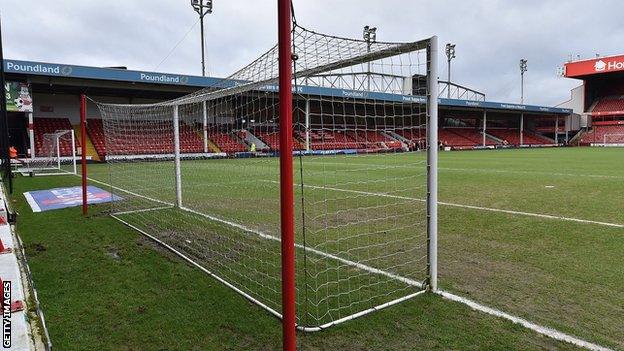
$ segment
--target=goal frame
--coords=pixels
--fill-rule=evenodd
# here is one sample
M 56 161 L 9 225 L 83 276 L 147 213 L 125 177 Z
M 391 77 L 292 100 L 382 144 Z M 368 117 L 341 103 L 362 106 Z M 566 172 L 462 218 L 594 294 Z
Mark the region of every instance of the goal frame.
M 427 121 L 427 137 L 426 160 L 420 163 L 426 165 L 426 181 L 421 177 L 418 186 L 427 190 L 421 211 L 423 215 L 420 238 L 423 252 L 418 267 L 410 262 L 408 266 L 423 270 L 423 274 L 416 279 L 405 278 L 393 273 L 369 266 L 363 263 L 299 244 L 295 242 L 295 226 L 293 154 L 293 118 L 295 105 L 293 99 L 294 62 L 297 58 L 293 51 L 293 25 L 291 3 L 286 0 L 278 0 L 278 27 L 277 66 L 278 76 L 273 75 L 263 81 L 250 82 L 245 89 L 261 89 L 268 84 L 278 81 L 279 115 L 279 190 L 280 232 L 274 236 L 191 208 L 192 197 L 183 198 L 183 190 L 181 160 L 183 156 L 181 143 L 186 105 L 202 102 L 198 116 L 201 120 L 205 151 L 207 115 L 206 103 L 193 96 L 174 100 L 166 105 L 160 116 L 173 123 L 167 127 L 174 130 L 167 152 L 173 147 L 173 170 L 174 178 L 171 196 L 164 201 L 155 199 L 110 185 L 114 189 L 152 202 L 158 207 L 112 212 L 113 217 L 157 242 L 254 303 L 282 320 L 284 350 L 294 350 L 296 346 L 296 331 L 315 332 L 371 313 L 428 292 L 437 292 L 437 265 L 438 243 L 437 239 L 438 159 L 438 42 L 437 36 L 414 42 L 397 44 L 395 48 L 389 47 L 359 55 L 352 59 L 338 57 L 337 61 L 304 67 L 297 75 L 306 76 L 391 57 L 401 49 L 408 53 L 420 51 L 419 55 L 426 55 L 426 64 L 419 58 L 418 65 L 425 70 L 419 72 L 419 78 L 426 71 L 426 96 L 411 89 L 396 100 L 397 104 L 414 105 L 419 108 L 419 115 Z M 276 276 L 281 283 L 281 301 L 270 306 L 221 276 L 176 248 L 129 221 L 124 220 L 122 215 L 170 208 L 179 209 L 266 239 L 280 244 L 280 271 Z M 295 250 L 301 250 L 316 255 L 406 284 L 411 290 L 391 301 L 383 300 L 373 307 L 367 306 L 339 319 L 333 319 L 324 324 L 297 325 L 295 271 Z M 211 98 L 215 98 L 237 93 L 235 89 L 227 88 Z M 310 148 L 309 133 L 306 137 L 306 148 Z M 409 78 L 416 78 L 410 70 Z M 305 109 L 309 112 L 309 100 Z M 142 108 L 148 105 L 138 105 Z
M 618 136 L 624 138 L 624 133 L 612 133 L 610 134 L 604 134 L 603 137 L 603 141 L 602 146 L 605 147 L 624 147 L 624 142 L 618 143 L 607 143 L 607 137 L 616 136 Z
M 427 93 L 426 97 L 427 141 L 427 159 L 426 163 L 427 179 L 427 196 L 426 200 L 427 222 L 427 277 L 424 283 L 410 281 L 406 283 L 424 289 L 422 290 L 317 327 L 309 327 L 297 325 L 295 271 L 295 250 L 300 247 L 295 243 L 293 152 L 279 152 L 280 184 L 280 216 L 281 238 L 267 238 L 281 242 L 282 314 L 274 310 L 258 300 L 234 286 L 170 246 L 142 230 L 115 217 L 131 227 L 145 234 L 200 268 L 259 306 L 282 319 L 284 350 L 294 350 L 296 331 L 315 332 L 368 314 L 417 296 L 427 291 L 438 292 L 438 184 L 438 72 L 438 42 L 437 35 L 419 42 L 427 49 Z M 292 68 L 290 2 L 285 2 L 289 5 L 280 9 L 279 64 L 279 96 L 280 122 L 279 141 L 281 150 L 293 150 L 293 140 L 293 103 L 292 82 L 293 72 Z M 179 111 L 184 102 L 173 105 L 172 111 L 176 204 L 162 203 L 168 206 L 173 206 L 203 216 L 209 216 L 185 207 L 182 194 L 181 148 L 180 144 Z M 365 266 L 356 262 L 347 262 L 356 267 Z M 375 273 L 386 275 L 390 274 L 376 269 Z M 225 223 L 236 226 L 240 226 L 233 223 Z
M 58 130 L 53 133 L 45 133 L 44 135 L 55 135 L 55 145 L 56 155 L 50 156 L 46 156 L 28 159 L 28 165 L 27 170 L 31 175 L 36 176 L 72 175 L 77 175 L 77 165 L 75 132 L 72 128 L 67 130 Z M 62 156 L 60 146 L 60 137 L 66 134 L 70 134 L 71 140 L 72 156 Z M 37 168 L 33 167 L 33 163 L 40 161 L 44 161 L 46 160 L 51 161 L 57 166 L 55 167 Z M 63 160 L 68 158 L 71 158 L 72 171 L 66 171 L 62 169 Z

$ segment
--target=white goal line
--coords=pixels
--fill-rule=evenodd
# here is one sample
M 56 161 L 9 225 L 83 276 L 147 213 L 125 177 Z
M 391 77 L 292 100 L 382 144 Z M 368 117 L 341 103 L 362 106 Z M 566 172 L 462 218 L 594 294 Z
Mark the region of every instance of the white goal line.
M 232 289 L 254 303 L 268 311 L 279 318 L 283 318 L 280 313 L 225 280 L 166 243 L 117 216 L 119 215 L 152 211 L 174 208 L 175 204 L 155 199 L 126 190 L 92 178 L 87 178 L 89 180 L 141 198 L 161 204 L 166 206 L 157 207 L 146 209 L 140 209 L 113 213 L 112 217 L 131 228 L 136 230 L 162 245 L 179 256 Z M 346 265 L 354 267 L 368 272 L 386 277 L 420 289 L 424 289 L 424 284 L 415 280 L 376 268 L 316 249 L 295 243 L 295 247 L 322 257 L 335 260 Z M 305 332 L 314 332 L 323 330 L 335 325 L 351 320 L 396 304 L 424 293 L 427 290 L 422 290 L 416 292 L 339 319 L 319 326 L 311 327 L 297 325 L 298 329 Z M 207 214 L 183 206 L 178 209 L 242 230 L 241 231 L 257 235 L 261 238 L 277 242 L 281 242 L 280 238 L 240 224 Z
M 438 290 L 433 292 L 449 300 L 464 304 L 475 310 L 497 317 L 506 319 L 514 323 L 536 332 L 554 339 L 562 341 L 587 349 L 595 351 L 613 351 L 613 350 L 597 344 L 589 342 L 579 338 L 564 333 L 552 328 L 542 326 L 531 322 L 527 320 L 481 304 L 466 298 L 442 290 Z
M 433 293 L 435 293 L 447 299 L 465 304 L 474 309 L 491 315 L 509 320 L 524 327 L 557 340 L 564 341 L 590 350 L 603 351 L 610 351 L 611 349 L 598 345 L 564 333 L 554 329 L 538 325 L 527 320 L 478 303 L 471 300 L 440 289 Z M 547 215 L 543 215 L 512 211 L 483 208 L 481 207 L 452 204 L 442 202 L 438 202 L 439 204 L 457 207 L 463 207 L 503 212 L 515 214 L 530 215 L 552 219 L 561 219 L 613 226 L 624 227 L 623 225 L 608 223 L 588 221 Z M 303 185 L 306 187 L 319 188 L 323 189 L 363 194 L 376 196 L 387 197 L 425 202 L 426 200 L 408 197 L 385 194 L 358 191 L 327 187 L 322 187 L 307 185 Z
M 444 206 L 462 208 L 479 210 L 526 216 L 541 218 L 575 222 L 579 223 L 599 225 L 604 226 L 618 228 L 624 228 L 624 224 L 605 222 L 582 219 L 553 215 L 527 212 L 492 208 L 470 205 L 459 204 L 439 201 L 438 204 Z M 325 190 L 375 196 L 422 202 L 426 202 L 426 199 L 381 193 L 370 192 L 339 188 L 322 186 L 317 186 L 305 184 L 304 187 Z M 270 181 L 264 180 L 264 182 L 270 182 L 279 183 L 276 181 Z M 294 186 L 301 186 L 301 184 L 294 184 Z
M 553 329 L 535 324 L 526 320 L 486 306 L 460 296 L 438 289 L 434 293 L 446 299 L 465 304 L 471 308 L 493 316 L 506 319 L 545 336 L 594 351 L 614 351 L 610 349 Z M 118 217 L 113 214 L 112 217 L 129 227 L 134 229 L 162 245 L 171 251 L 244 297 L 266 310 L 278 318 L 282 319 L 282 315 L 278 312 L 204 267 L 168 244 Z M 324 257 L 335 259 L 341 262 L 375 274 L 379 274 L 422 289 L 424 284 L 408 278 L 352 261 L 299 244 L 294 244 L 297 247 Z M 317 327 L 308 327 L 297 325 L 298 330 L 309 332 L 320 331 L 327 328 L 371 313 L 391 306 L 425 293 L 426 289 L 411 294 L 325 324 Z M 242 225 L 185 208 L 182 209 L 260 236 L 266 239 L 281 242 L 280 238 L 246 227 Z M 162 208 L 170 208 L 173 204 L 143 196 L 89 177 L 88 180 L 152 201 L 167 205 Z M 419 199 L 406 198 L 412 200 L 423 201 Z M 377 193 L 369 193 L 373 195 Z

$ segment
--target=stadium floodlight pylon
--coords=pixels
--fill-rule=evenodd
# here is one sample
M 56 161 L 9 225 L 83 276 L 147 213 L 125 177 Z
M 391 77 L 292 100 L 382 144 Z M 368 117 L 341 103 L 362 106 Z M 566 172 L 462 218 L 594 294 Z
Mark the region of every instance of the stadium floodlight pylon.
M 153 104 L 130 105 L 98 103 L 104 129 L 111 191 L 124 199 L 110 204 L 113 217 L 156 241 L 277 317 L 291 317 L 301 331 L 321 330 L 408 299 L 437 288 L 437 38 L 405 43 L 357 40 L 321 34 L 284 19 L 291 5 L 280 7 L 280 42 L 247 66 L 217 84 L 181 98 Z M 361 75 L 371 64 L 371 90 L 361 90 L 361 84 L 354 83 L 352 89 L 301 85 L 300 81 L 320 75 L 329 76 Z M 392 78 L 394 91 L 380 84 Z
M 41 146 L 40 156 L 33 159 L 29 159 L 27 169 L 30 173 L 37 176 L 42 175 L 60 175 L 77 174 L 76 161 L 76 147 L 74 130 L 57 130 L 56 132 L 43 134 L 43 138 Z M 64 148 L 70 148 L 71 154 L 66 156 L 62 153 Z

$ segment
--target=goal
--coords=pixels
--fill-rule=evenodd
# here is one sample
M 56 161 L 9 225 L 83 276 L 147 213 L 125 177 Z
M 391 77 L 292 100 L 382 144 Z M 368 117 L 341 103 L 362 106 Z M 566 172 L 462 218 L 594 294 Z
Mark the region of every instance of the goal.
M 603 138 L 603 142 L 602 146 L 608 147 L 611 146 L 617 147 L 618 146 L 624 146 L 624 133 L 613 133 L 611 134 L 604 134 Z
M 27 171 L 34 175 L 58 175 L 77 174 L 76 161 L 76 146 L 74 130 L 59 130 L 52 133 L 48 133 L 44 134 L 41 143 L 40 156 L 27 160 Z
M 282 32 L 279 43 L 249 65 L 206 89 L 174 100 L 151 104 L 127 105 L 98 103 L 103 124 L 110 174 L 100 180 L 110 183 L 110 191 L 125 199 L 110 204 L 112 216 L 168 248 L 208 274 L 286 322 L 296 309 L 297 328 L 315 332 L 437 289 L 437 37 L 406 43 L 356 40 L 318 33 L 296 24 Z

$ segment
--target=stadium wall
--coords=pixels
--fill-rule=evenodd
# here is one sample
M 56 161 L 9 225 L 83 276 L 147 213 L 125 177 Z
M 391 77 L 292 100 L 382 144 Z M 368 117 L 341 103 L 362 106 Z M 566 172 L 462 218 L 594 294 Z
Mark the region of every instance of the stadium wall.
M 585 112 L 585 86 L 581 85 L 571 90 L 571 95 L 570 100 L 563 102 L 556 107 L 571 109 L 573 112 L 573 114 L 568 123 L 570 124 L 568 130 L 577 130 L 588 126 L 588 116 Z M 575 118 L 574 115 L 578 115 Z
M 34 118 L 68 118 L 73 125 L 79 124 L 80 120 L 80 96 L 71 94 L 59 94 L 37 93 L 33 93 Z M 119 97 L 105 97 L 91 96 L 95 100 L 110 103 L 118 103 L 122 104 L 133 103 L 151 103 L 158 102 L 158 100 L 150 99 Z M 87 109 L 87 114 L 88 118 L 100 118 L 100 113 L 98 107 L 92 102 L 88 100 Z

